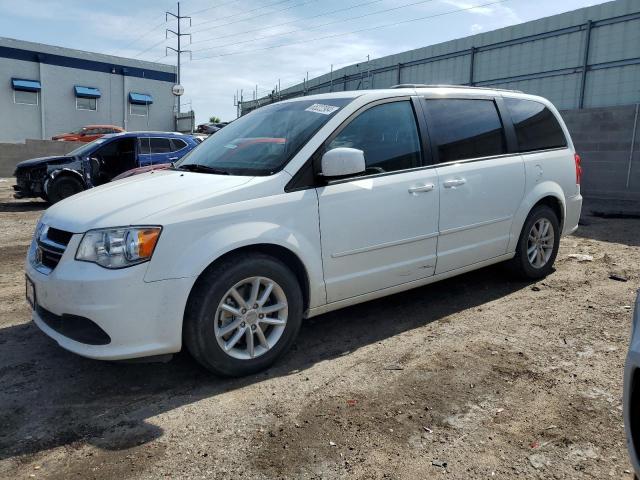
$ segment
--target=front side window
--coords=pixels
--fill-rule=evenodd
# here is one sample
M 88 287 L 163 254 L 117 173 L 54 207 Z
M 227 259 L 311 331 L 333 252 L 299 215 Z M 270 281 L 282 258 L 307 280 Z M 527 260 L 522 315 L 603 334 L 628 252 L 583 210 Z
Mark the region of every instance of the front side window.
M 97 111 L 97 98 L 92 98 L 76 97 L 76 108 L 79 110 L 84 110 Z
M 186 169 L 203 173 L 213 173 L 239 175 L 270 175 L 283 168 L 323 125 L 354 98 L 324 98 L 316 100 L 302 99 L 272 104 L 255 110 L 231 123 L 211 136 L 195 149 L 188 153 L 176 166 L 181 169 Z
M 134 116 L 147 116 L 148 112 L 149 106 L 144 104 L 140 104 L 130 103 L 130 114 Z
M 363 151 L 368 173 L 381 173 L 407 169 L 421 166 L 421 152 L 420 141 L 413 108 L 410 101 L 400 101 L 377 105 L 366 110 L 349 123 L 328 145 L 326 151 L 340 147 L 356 148 Z
M 512 98 L 505 98 L 505 103 L 508 109 L 515 127 L 516 135 L 520 152 L 525 152 L 544 149 L 567 147 L 567 142 L 565 136 L 559 123 L 556 117 L 547 107 L 540 103 L 535 101 Z
M 495 104 L 492 100 L 470 99 L 427 99 L 426 104 L 428 119 L 428 126 L 432 139 L 437 145 L 439 163 L 499 155 L 506 153 L 506 144 L 501 121 Z
M 38 105 L 38 91 L 28 91 L 14 90 L 14 103 L 18 104 L 29 105 Z

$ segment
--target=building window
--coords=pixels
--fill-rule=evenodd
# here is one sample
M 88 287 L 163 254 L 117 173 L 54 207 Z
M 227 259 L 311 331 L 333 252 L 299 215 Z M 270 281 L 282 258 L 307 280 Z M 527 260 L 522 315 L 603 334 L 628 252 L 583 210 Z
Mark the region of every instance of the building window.
M 131 103 L 130 106 L 130 114 L 134 116 L 147 116 L 148 114 L 148 105 L 142 104 L 137 104 Z
M 97 99 L 101 97 L 101 93 L 99 89 L 94 87 L 88 87 L 75 85 L 74 88 L 76 100 L 76 109 L 81 110 L 97 111 Z
M 149 112 L 149 105 L 153 103 L 153 99 L 151 95 L 139 93 L 131 92 L 129 94 L 130 111 L 130 115 L 137 116 L 148 116 Z
M 38 94 L 41 89 L 41 85 L 39 81 L 35 80 L 12 78 L 12 86 L 14 93 L 14 103 L 26 105 L 38 105 L 39 99 L 39 95 Z
M 79 110 L 84 110 L 97 111 L 97 98 L 88 98 L 76 97 L 76 108 Z
M 14 103 L 18 104 L 27 105 L 38 105 L 38 92 L 14 90 Z

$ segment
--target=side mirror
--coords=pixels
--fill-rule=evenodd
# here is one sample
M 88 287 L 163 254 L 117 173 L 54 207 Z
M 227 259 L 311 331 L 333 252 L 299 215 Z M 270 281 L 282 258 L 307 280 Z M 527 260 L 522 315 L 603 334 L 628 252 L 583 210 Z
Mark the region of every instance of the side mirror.
M 366 169 L 364 153 L 362 150 L 352 148 L 340 147 L 328 151 L 322 156 L 321 163 L 322 176 L 328 178 L 335 177 L 339 177 L 363 173 Z

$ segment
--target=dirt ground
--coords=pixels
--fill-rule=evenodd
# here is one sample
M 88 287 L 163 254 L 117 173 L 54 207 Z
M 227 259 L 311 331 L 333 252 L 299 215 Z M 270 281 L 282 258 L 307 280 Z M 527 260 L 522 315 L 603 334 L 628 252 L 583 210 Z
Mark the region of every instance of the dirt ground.
M 36 222 L 44 207 L 43 203 L 10 200 L 11 179 L 1 179 L 0 190 L 0 478 L 105 479 L 209 478 L 425 479 L 430 478 L 630 478 L 621 411 L 622 373 L 630 329 L 631 307 L 640 279 L 640 220 L 587 217 L 575 236 L 563 238 L 555 272 L 540 283 L 512 282 L 499 267 L 488 268 L 422 288 L 305 321 L 294 350 L 266 373 L 240 379 L 220 379 L 210 375 L 182 353 L 166 364 L 107 363 L 84 359 L 62 350 L 32 324 L 24 296 L 23 260 Z M 579 262 L 567 256 L 573 252 L 593 255 L 593 262 Z M 611 272 L 627 277 L 627 283 L 609 279 Z

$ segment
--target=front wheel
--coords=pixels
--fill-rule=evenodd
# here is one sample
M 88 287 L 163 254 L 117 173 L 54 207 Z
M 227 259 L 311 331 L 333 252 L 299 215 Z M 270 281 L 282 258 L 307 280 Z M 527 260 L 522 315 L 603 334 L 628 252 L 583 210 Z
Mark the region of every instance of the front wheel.
M 52 183 L 49 188 L 46 196 L 51 203 L 56 203 L 60 201 L 84 190 L 84 185 L 80 180 L 74 177 L 66 175 L 60 175 Z
M 510 262 L 510 266 L 516 275 L 525 279 L 539 279 L 548 275 L 551 271 L 558 252 L 560 237 L 560 230 L 558 217 L 552 209 L 544 204 L 536 207 L 531 211 L 524 224 L 516 249 L 515 257 Z
M 296 277 L 287 267 L 275 258 L 261 254 L 252 254 L 241 257 L 236 256 L 226 260 L 205 272 L 196 284 L 190 296 L 185 314 L 184 341 L 192 356 L 202 365 L 214 373 L 226 376 L 242 376 L 265 369 L 290 348 L 300 328 L 303 305 L 301 289 Z

